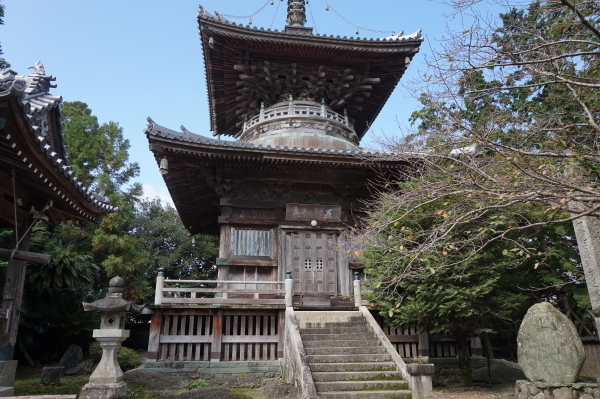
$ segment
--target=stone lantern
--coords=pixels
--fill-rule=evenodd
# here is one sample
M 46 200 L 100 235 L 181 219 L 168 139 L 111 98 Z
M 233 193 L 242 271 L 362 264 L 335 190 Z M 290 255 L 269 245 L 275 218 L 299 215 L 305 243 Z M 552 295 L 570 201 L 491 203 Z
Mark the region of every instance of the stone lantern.
M 125 280 L 120 277 L 114 277 L 110 281 L 108 294 L 103 299 L 90 303 L 83 303 L 84 310 L 101 313 L 101 322 L 100 329 L 93 330 L 93 336 L 101 345 L 103 352 L 100 362 L 90 377 L 90 382 L 83 387 L 79 395 L 79 399 L 120 399 L 126 397 L 126 384 L 123 380 L 123 373 L 117 361 L 117 349 L 129 335 L 129 331 L 124 329 L 126 312 L 140 312 L 144 305 L 137 305 L 122 298 L 125 290 Z

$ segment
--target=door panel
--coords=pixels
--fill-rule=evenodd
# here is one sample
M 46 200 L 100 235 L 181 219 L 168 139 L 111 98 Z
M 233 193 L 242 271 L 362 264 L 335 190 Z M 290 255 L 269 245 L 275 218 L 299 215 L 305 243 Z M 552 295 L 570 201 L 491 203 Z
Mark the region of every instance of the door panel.
M 331 295 L 337 295 L 336 256 L 337 256 L 335 248 L 337 235 L 333 233 L 301 232 L 292 232 L 287 234 L 286 239 L 287 253 L 289 254 L 288 263 L 293 271 L 294 293 L 305 292 L 327 292 Z

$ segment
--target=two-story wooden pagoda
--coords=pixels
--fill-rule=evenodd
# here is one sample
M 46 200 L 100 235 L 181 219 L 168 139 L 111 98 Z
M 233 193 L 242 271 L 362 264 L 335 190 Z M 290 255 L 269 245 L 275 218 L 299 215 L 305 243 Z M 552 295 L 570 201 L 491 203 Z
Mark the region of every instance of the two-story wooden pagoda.
M 218 260 L 218 278 L 222 283 L 214 290 L 219 298 L 197 298 L 194 291 L 189 298 L 163 298 L 154 310 L 148 360 L 245 360 L 276 359 L 282 357 L 283 294 L 276 286 L 266 287 L 251 282 L 284 281 L 287 271 L 291 271 L 296 306 L 325 309 L 355 305 L 344 297 L 352 295 L 353 262 L 342 249 L 348 229 L 362 213 L 362 201 L 370 197 L 369 182 L 376 180 L 375 161 L 379 170 L 406 168 L 407 163 L 381 161 L 381 156 L 361 149 L 359 143 L 393 91 L 422 42 L 420 31 L 408 36 L 397 35 L 383 39 L 365 39 L 314 34 L 304 26 L 305 14 L 293 10 L 295 2 L 303 6 L 303 1 L 291 2 L 285 31 L 252 28 L 231 22 L 216 13 L 211 14 L 201 7 L 197 16 L 205 64 L 213 139 L 192 133 L 183 127 L 178 132 L 159 125 L 149 118 L 145 132 L 182 221 L 191 234 L 206 233 L 220 234 L 220 256 Z M 189 289 L 175 287 L 167 281 L 169 292 L 176 296 Z M 234 137 L 236 141 L 222 140 L 223 136 Z

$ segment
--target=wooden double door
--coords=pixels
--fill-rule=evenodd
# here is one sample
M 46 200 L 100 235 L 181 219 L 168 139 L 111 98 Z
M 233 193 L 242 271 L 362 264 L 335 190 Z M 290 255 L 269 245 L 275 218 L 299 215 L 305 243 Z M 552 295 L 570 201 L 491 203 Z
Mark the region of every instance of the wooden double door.
M 327 293 L 332 296 L 338 295 L 337 271 L 338 265 L 337 252 L 336 248 L 338 236 L 335 232 L 294 231 L 286 233 L 286 262 L 288 270 L 292 270 L 294 287 L 294 294 L 305 292 L 316 292 Z

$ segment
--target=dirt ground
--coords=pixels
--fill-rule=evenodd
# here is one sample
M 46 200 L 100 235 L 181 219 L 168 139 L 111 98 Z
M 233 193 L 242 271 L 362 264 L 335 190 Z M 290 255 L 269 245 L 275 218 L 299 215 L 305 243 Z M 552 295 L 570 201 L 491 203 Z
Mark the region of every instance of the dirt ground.
M 210 387 L 184 392 L 178 392 L 184 385 L 186 380 L 193 380 L 200 377 L 196 374 L 185 375 L 173 373 L 161 373 L 137 369 L 126 373 L 125 377 L 128 384 L 144 386 L 150 396 L 145 397 L 153 397 L 183 399 L 296 399 L 298 394 L 295 388 L 291 385 L 283 383 L 281 379 L 271 375 L 257 374 L 225 375 L 202 375 Z M 513 399 L 515 386 L 513 381 L 500 384 L 483 384 L 470 388 L 466 388 L 458 386 L 451 386 L 440 388 L 434 388 L 434 399 Z
M 493 399 L 510 399 L 514 398 L 515 387 L 515 383 L 502 383 L 504 384 L 481 386 L 476 386 L 468 388 L 456 386 L 454 387 L 434 388 L 434 395 L 435 399 Z

